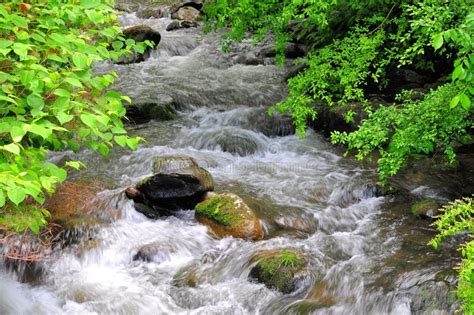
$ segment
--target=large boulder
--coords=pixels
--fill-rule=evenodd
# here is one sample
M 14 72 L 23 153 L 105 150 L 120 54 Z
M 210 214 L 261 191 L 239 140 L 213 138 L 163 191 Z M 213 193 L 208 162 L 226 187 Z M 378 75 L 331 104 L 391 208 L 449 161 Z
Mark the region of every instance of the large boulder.
M 124 37 L 128 39 L 132 39 L 136 42 L 140 42 L 148 40 L 152 42 L 156 48 L 161 39 L 161 36 L 159 32 L 146 25 L 135 25 L 127 27 L 123 30 Z M 147 47 L 147 48 L 143 54 L 134 53 L 127 57 L 122 57 L 117 63 L 123 64 L 136 63 L 144 61 L 148 58 L 152 49 L 151 47 Z
M 231 236 L 249 240 L 261 240 L 263 237 L 263 231 L 259 220 L 254 211 L 237 195 L 230 193 L 222 193 L 214 196 L 198 204 L 195 209 L 195 218 L 201 223 L 206 225 L 219 237 Z
M 307 262 L 304 256 L 300 252 L 293 250 L 286 249 L 262 253 L 253 258 L 251 262 L 255 264 L 254 265 L 249 274 L 250 279 L 255 280 L 266 285 L 268 288 L 276 290 L 286 294 L 293 292 L 297 288 L 307 266 Z
M 172 18 L 184 21 L 194 22 L 198 22 L 200 18 L 200 11 L 191 6 L 184 6 L 180 8 L 176 11 L 176 12 L 172 14 Z
M 155 158 L 153 162 L 153 171 L 154 175 L 143 180 L 138 183 L 135 188 L 129 188 L 126 192 L 128 196 L 137 202 L 145 205 L 148 207 L 137 206 L 136 209 L 149 217 L 153 218 L 163 214 L 168 214 L 172 211 L 184 209 L 193 209 L 200 202 L 204 200 L 206 192 L 213 191 L 214 187 L 213 179 L 210 173 L 198 165 L 195 160 L 189 157 L 169 156 Z

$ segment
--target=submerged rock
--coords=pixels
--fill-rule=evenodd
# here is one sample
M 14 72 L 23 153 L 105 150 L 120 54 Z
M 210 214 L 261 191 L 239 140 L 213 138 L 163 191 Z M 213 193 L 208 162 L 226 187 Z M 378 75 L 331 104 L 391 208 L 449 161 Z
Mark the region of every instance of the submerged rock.
M 173 253 L 173 249 L 168 246 L 157 243 L 152 243 L 141 246 L 136 253 L 133 257 L 133 261 L 142 260 L 140 261 L 160 263 L 169 260 L 171 251 Z
M 150 27 L 146 25 L 134 25 L 123 29 L 123 33 L 125 38 L 132 39 L 137 42 L 141 42 L 147 40 L 151 41 L 154 45 L 156 47 L 159 43 L 161 39 L 161 36 L 159 32 L 154 30 Z M 122 64 L 136 63 L 141 62 L 147 59 L 150 55 L 151 47 L 147 47 L 147 48 L 143 54 L 134 53 L 127 57 L 122 57 L 117 63 Z
M 153 165 L 153 171 L 154 175 L 143 180 L 136 185 L 136 190 L 141 193 L 136 193 L 132 188 L 127 189 L 134 192 L 128 194 L 137 202 L 147 205 L 148 207 L 139 206 L 135 209 L 149 217 L 156 217 L 162 214 L 166 214 L 172 211 L 183 209 L 192 209 L 200 202 L 204 200 L 206 192 L 214 190 L 214 183 L 211 174 L 206 170 L 197 165 L 195 160 L 189 157 L 169 156 L 155 158 Z
M 195 217 L 199 222 L 208 226 L 217 236 L 222 237 L 230 236 L 250 240 L 259 240 L 263 238 L 263 231 L 259 220 L 254 211 L 237 195 L 230 193 L 225 193 L 216 195 L 198 204 L 196 207 Z
M 284 250 L 274 251 L 261 254 L 255 257 L 252 262 L 256 264 L 251 270 L 249 276 L 252 279 L 264 284 L 270 289 L 274 289 L 286 294 L 290 293 L 297 289 L 300 276 L 307 266 L 307 262 L 303 255 L 297 251 L 285 249 Z
M 178 29 L 182 28 L 181 27 L 181 25 L 180 21 L 176 20 L 174 20 L 170 22 L 166 27 L 166 31 L 172 31 Z
M 436 201 L 430 199 L 426 199 L 418 202 L 412 205 L 410 209 L 411 213 L 418 217 L 422 218 L 427 219 L 427 218 L 432 219 L 437 215 L 438 211 L 439 205 Z

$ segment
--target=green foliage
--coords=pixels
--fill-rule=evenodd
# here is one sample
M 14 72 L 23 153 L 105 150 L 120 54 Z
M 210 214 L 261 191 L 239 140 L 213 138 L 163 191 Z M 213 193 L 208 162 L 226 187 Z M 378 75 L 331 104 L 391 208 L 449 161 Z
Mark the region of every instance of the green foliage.
M 471 239 L 474 235 L 474 198 L 465 198 L 446 205 L 442 209 L 443 213 L 434 224 L 439 233 L 430 243 L 433 247 L 438 248 L 444 240 L 458 233 L 467 233 Z M 465 243 L 461 249 L 461 253 L 464 258 L 459 267 L 458 297 L 464 300 L 463 311 L 467 314 L 474 314 L 474 240 Z
M 332 9 L 339 2 L 336 0 L 316 0 L 304 1 L 298 0 L 282 2 L 278 0 L 243 1 L 231 0 L 213 0 L 206 1 L 204 9 L 209 21 L 206 25 L 205 30 L 213 30 L 224 27 L 229 27 L 227 35 L 223 38 L 230 40 L 240 41 L 244 39 L 246 32 L 252 31 L 255 39 L 260 40 L 270 33 L 274 34 L 276 43 L 275 48 L 280 62 L 283 61 L 285 45 L 291 38 L 290 32 L 288 27 L 293 20 L 301 21 L 305 25 L 309 25 L 316 27 L 325 28 L 328 24 L 328 18 Z
M 383 107 L 370 114 L 369 118 L 363 122 L 355 132 L 350 133 L 333 131 L 332 142 L 346 144 L 350 150 L 356 150 L 358 159 L 369 157 L 373 151 L 379 151 L 380 157 L 377 162 L 379 166 L 378 170 L 383 180 L 390 176 L 395 175 L 410 157 L 434 152 L 438 147 L 442 147 L 451 162 L 455 161 L 455 154 L 453 148 L 454 141 L 461 142 L 466 141 L 469 137 L 468 130 L 473 127 L 472 113 L 461 107 L 451 109 L 448 105 L 450 100 L 464 87 L 458 83 L 449 83 L 428 94 L 424 100 L 415 102 L 407 98 L 402 104 Z
M 378 82 L 380 78 L 382 71 L 373 72 L 372 69 L 381 63 L 379 53 L 379 48 L 383 44 L 385 36 L 384 31 L 378 31 L 368 35 L 368 28 L 359 27 L 341 40 L 337 40 L 309 55 L 308 63 L 308 69 L 288 81 L 289 94 L 286 100 L 276 105 L 277 110 L 281 112 L 289 112 L 293 117 L 300 135 L 304 135 L 306 127 L 306 120 L 309 116 L 314 119 L 315 112 L 309 105 L 315 102 L 324 102 L 330 106 L 336 103 L 345 104 L 351 101 L 364 101 L 364 88 L 367 83 L 367 78 L 371 77 L 373 81 Z
M 83 163 L 71 161 L 60 167 L 46 161 L 47 150 L 59 150 L 70 149 L 76 151 L 85 146 L 106 156 L 113 142 L 135 149 L 140 139 L 127 137 L 121 120 L 125 114 L 124 101 L 130 102 L 129 98 L 107 88 L 114 82 L 115 74 L 95 75 L 92 71 L 93 63 L 110 59 L 115 60 L 134 51 L 143 51 L 147 43 L 136 43 L 123 37 L 113 12 L 113 0 L 39 0 L 30 5 L 14 0 L 0 3 L 0 209 L 0 223 L 19 232 L 28 227 L 36 233 L 45 222 L 46 211 L 33 209 L 31 205 L 43 203 L 47 194 L 53 192 L 57 183 L 64 181 L 67 176 L 67 167 L 79 169 Z

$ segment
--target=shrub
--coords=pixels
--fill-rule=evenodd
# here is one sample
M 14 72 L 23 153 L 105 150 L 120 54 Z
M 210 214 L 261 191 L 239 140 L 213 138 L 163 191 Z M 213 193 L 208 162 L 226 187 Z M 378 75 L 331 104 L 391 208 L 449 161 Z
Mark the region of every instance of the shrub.
M 67 168 L 79 169 L 85 165 L 77 161 L 70 161 L 63 165 L 54 165 L 46 160 L 46 151 L 71 149 L 77 151 L 85 147 L 107 156 L 113 143 L 135 149 L 140 139 L 127 137 L 122 121 L 126 111 L 122 103 L 126 101 L 130 102 L 129 98 L 107 88 L 114 82 L 115 73 L 96 75 L 92 70 L 94 63 L 110 59 L 115 60 L 134 51 L 141 53 L 149 43 L 137 43 L 122 36 L 113 9 L 113 0 L 38 0 L 31 4 L 10 0 L 0 4 L 0 209 L 0 224 L 18 231 L 29 228 L 36 233 L 46 222 L 47 211 L 32 204 L 42 205 L 47 194 L 53 193 L 56 184 L 65 180 L 67 176 Z

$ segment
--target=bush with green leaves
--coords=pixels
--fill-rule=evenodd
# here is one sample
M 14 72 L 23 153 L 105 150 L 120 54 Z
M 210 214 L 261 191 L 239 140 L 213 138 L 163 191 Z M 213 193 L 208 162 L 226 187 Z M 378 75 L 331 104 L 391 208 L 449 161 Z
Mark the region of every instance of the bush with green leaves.
M 0 221 L 0 225 L 19 232 L 28 228 L 37 233 L 46 222 L 47 211 L 40 207 L 47 195 L 53 193 L 56 185 L 67 178 L 67 168 L 79 169 L 84 166 L 80 161 L 70 161 L 60 166 L 46 161 L 47 150 L 78 150 L 87 148 L 107 155 L 114 142 L 122 147 L 136 148 L 140 139 L 128 137 L 122 121 L 126 111 L 123 105 L 124 101 L 130 102 L 129 98 L 109 89 L 115 78 L 115 73 L 96 75 L 92 70 L 94 63 L 109 60 L 117 60 L 122 56 L 135 52 L 142 53 L 150 43 L 135 43 L 132 39 L 124 39 L 113 10 L 113 0 L 38 0 L 30 4 L 14 0 L 0 3 Z
M 441 209 L 442 213 L 434 224 L 439 233 L 430 243 L 437 249 L 445 239 L 452 237 L 457 234 L 465 234 L 471 239 L 463 245 L 461 249 L 461 253 L 464 258 L 459 268 L 460 272 L 458 286 L 458 297 L 464 300 L 463 311 L 467 314 L 474 314 L 474 240 L 472 239 L 474 236 L 474 198 L 465 198 L 456 201 L 445 206 Z

